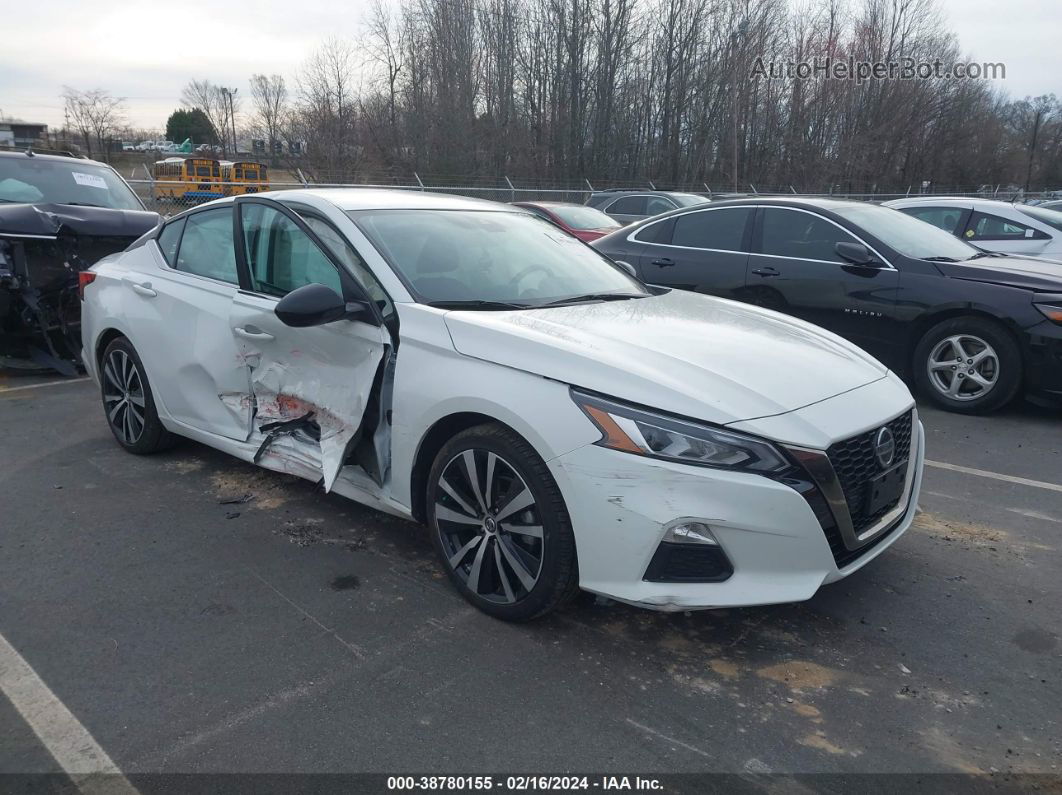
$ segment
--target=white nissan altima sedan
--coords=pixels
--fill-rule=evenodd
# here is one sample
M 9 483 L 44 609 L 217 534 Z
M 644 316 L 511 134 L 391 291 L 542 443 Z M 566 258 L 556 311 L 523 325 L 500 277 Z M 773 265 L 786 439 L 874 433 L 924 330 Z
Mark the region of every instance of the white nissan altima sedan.
M 100 387 L 105 416 L 118 443 L 133 454 L 157 452 L 178 436 L 191 438 L 266 468 L 322 482 L 323 487 L 380 510 L 424 523 L 454 586 L 475 606 L 499 618 L 525 621 L 553 609 L 579 589 L 663 611 L 801 601 L 875 558 L 907 529 L 915 514 L 923 464 L 923 432 L 909 391 L 895 375 L 852 344 L 813 325 L 754 306 L 646 285 L 593 249 L 537 217 L 506 205 L 427 193 L 350 189 L 289 191 L 219 200 L 187 211 L 82 275 L 84 364 Z

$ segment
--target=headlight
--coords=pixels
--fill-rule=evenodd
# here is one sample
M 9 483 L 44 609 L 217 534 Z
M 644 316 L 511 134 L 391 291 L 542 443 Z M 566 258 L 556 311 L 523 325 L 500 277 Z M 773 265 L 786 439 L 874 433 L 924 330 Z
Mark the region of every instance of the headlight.
M 603 434 L 597 445 L 635 454 L 696 465 L 768 474 L 783 472 L 792 465 L 771 443 L 742 434 L 653 413 L 573 389 L 572 398 Z
M 1050 320 L 1057 324 L 1062 325 L 1062 306 L 1058 305 L 1042 304 L 1033 304 L 1037 309 Z

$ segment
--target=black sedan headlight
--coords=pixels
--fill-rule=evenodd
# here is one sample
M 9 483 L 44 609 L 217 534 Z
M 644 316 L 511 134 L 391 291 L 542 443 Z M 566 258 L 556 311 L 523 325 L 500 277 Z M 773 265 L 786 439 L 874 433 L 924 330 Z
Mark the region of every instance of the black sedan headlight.
M 780 451 L 769 442 L 736 432 L 652 412 L 574 389 L 571 393 L 574 401 L 601 432 L 603 437 L 595 444 L 608 448 L 650 457 L 694 465 L 764 474 L 779 474 L 792 466 Z

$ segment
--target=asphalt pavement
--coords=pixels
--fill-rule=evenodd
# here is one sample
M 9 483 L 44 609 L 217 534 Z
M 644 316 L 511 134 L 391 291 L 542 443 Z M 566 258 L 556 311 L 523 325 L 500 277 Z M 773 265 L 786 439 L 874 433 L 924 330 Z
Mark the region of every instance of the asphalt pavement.
M 312 483 L 266 472 L 189 441 L 156 457 L 131 457 L 112 442 L 92 383 L 19 379 L 0 385 L 0 634 L 54 696 L 57 713 L 81 727 L 74 750 L 91 741 L 129 778 L 160 772 L 416 772 L 474 774 L 489 772 L 794 773 L 917 772 L 1062 773 L 1062 576 L 1062 412 L 1024 405 L 992 417 L 962 417 L 921 407 L 929 460 L 917 524 L 889 550 L 855 575 L 796 605 L 664 615 L 583 597 L 558 614 L 528 625 L 506 625 L 474 611 L 449 586 L 422 528 L 316 491 Z M 0 773 L 58 772 L 61 767 L 10 700 L 0 695 Z

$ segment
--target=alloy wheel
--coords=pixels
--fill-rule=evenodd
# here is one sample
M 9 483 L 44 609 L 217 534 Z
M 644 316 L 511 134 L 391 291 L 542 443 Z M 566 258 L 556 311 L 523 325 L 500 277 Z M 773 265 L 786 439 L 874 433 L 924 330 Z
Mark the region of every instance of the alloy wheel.
M 104 379 L 103 398 L 108 420 L 117 435 L 126 445 L 134 445 L 143 434 L 145 425 L 145 409 L 146 403 L 142 378 L 135 363 L 126 351 L 119 348 L 111 351 L 105 362 L 103 370 Z
M 982 338 L 967 334 L 958 334 L 943 338 L 931 350 L 926 365 L 930 384 L 940 393 L 951 400 L 970 401 L 983 397 L 994 388 L 999 378 L 1000 370 L 999 358 L 995 350 Z
M 515 467 L 496 453 L 481 449 L 470 449 L 457 454 L 444 467 L 434 490 L 434 518 L 444 554 L 454 572 L 478 598 L 501 604 L 512 604 L 526 597 L 538 582 L 542 569 L 545 539 L 541 516 L 533 494 Z

